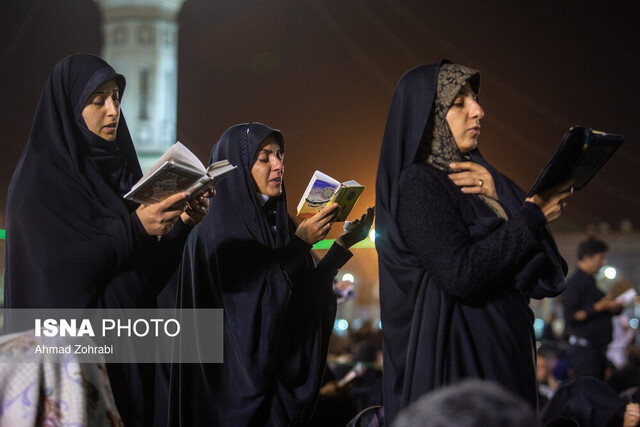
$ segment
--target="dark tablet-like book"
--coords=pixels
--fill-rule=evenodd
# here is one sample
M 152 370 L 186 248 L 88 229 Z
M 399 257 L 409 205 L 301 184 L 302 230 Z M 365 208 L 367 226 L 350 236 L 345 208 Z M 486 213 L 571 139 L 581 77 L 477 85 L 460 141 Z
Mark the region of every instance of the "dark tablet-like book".
M 212 188 L 232 171 L 236 166 L 230 164 L 226 159 L 213 163 L 207 169 L 201 162 L 189 149 L 179 142 L 175 142 L 151 168 L 132 188 L 124 197 L 129 200 L 144 204 L 152 204 L 157 203 L 179 192 L 186 192 L 189 196 L 179 204 L 182 204 L 205 193 Z
M 585 187 L 588 183 L 604 165 L 624 141 L 623 136 L 594 130 L 578 126 L 571 128 L 564 136 L 557 151 L 541 172 L 529 193 L 528 197 L 568 181 L 572 181 L 574 191 L 578 191 Z

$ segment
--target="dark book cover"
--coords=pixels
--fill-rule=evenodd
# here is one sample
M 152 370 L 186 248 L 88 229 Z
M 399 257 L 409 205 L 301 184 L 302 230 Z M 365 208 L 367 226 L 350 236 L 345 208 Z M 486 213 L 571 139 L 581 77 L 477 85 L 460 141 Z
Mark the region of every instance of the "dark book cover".
M 578 126 L 571 128 L 564 136 L 557 151 L 541 172 L 528 194 L 529 197 L 567 181 L 573 181 L 573 191 L 581 190 L 594 177 L 624 141 L 623 135 L 610 134 Z

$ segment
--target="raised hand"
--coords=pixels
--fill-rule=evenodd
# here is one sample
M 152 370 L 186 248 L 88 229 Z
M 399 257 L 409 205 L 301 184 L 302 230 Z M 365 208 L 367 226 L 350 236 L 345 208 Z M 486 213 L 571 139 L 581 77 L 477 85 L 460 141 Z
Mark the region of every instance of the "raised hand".
M 531 202 L 537 205 L 542 211 L 548 223 L 560 217 L 562 211 L 566 206 L 568 198 L 572 196 L 573 192 L 572 182 L 568 181 L 567 182 L 560 184 L 526 199 L 527 202 Z
M 330 230 L 339 212 L 339 205 L 335 203 L 325 207 L 311 218 L 303 220 L 296 229 L 296 236 L 309 244 L 313 245 L 324 238 Z
M 215 197 L 215 189 L 212 189 L 202 195 L 195 198 L 188 202 L 184 211 L 180 216 L 184 223 L 190 226 L 194 226 L 203 220 L 208 212 L 210 203 L 209 198 Z
M 375 211 L 373 207 L 368 207 L 365 214 L 363 214 L 360 220 L 353 221 L 347 231 L 336 239 L 336 243 L 337 243 L 346 249 L 363 240 L 368 236 L 375 216 Z
M 449 165 L 451 169 L 460 170 L 460 172 L 450 173 L 449 177 L 457 186 L 462 187 L 461 192 L 469 194 L 483 194 L 496 200 L 499 199 L 495 188 L 495 184 L 492 176 L 486 168 L 479 164 L 470 161 L 466 162 L 456 162 Z
M 184 210 L 184 205 L 181 205 L 179 202 L 187 197 L 186 193 L 182 192 L 169 197 L 162 201 L 151 205 L 142 205 L 135 211 L 148 235 L 154 236 L 161 236 L 169 233 L 175 223 Z M 173 207 L 175 203 L 179 207 Z

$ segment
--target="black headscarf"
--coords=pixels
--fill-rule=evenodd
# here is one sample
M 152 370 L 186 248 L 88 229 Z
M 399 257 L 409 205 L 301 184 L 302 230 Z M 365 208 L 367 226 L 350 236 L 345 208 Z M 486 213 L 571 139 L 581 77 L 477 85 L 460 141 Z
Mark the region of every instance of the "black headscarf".
M 261 143 L 269 136 L 274 136 L 284 150 L 284 141 L 281 133 L 260 123 L 235 125 L 224 133 L 213 149 L 209 162 L 227 159 L 238 168 L 218 185 L 208 215 L 194 230 L 187 243 L 180 272 L 178 291 L 178 305 L 183 308 L 224 308 L 224 364 L 185 364 L 172 366 L 170 419 L 172 425 L 293 425 L 305 419 L 313 410 L 313 400 L 318 391 L 326 357 L 326 350 L 335 312 L 335 299 L 331 292 L 331 276 L 324 286 L 317 286 L 304 274 L 287 274 L 287 264 L 293 259 L 288 254 L 295 229 L 287 213 L 285 193 L 271 201 L 276 211 L 276 230 L 272 229 L 263 210 L 251 170 Z M 299 260 L 302 264 L 299 272 L 307 271 L 313 264 L 306 248 Z M 181 342 L 179 352 L 198 351 Z
M 42 92 L 33 122 L 28 142 L 15 171 L 9 189 L 7 208 L 7 238 L 5 292 L 5 307 L 13 308 L 151 308 L 156 306 L 156 295 L 174 269 L 184 240 L 164 239 L 160 243 L 155 237 L 146 235 L 134 211 L 137 205 L 125 202 L 121 196 L 142 175 L 128 128 L 121 112 L 115 142 L 107 141 L 91 132 L 82 118 L 82 111 L 91 94 L 105 82 L 115 79 L 121 97 L 125 86 L 125 79 L 100 58 L 85 54 L 67 56 L 56 64 Z M 153 365 L 123 364 L 108 364 L 107 368 L 117 406 L 126 425 L 139 425 L 153 417 Z M 5 331 L 17 330 L 21 327 L 5 317 Z
M 7 238 L 5 307 L 60 307 L 73 308 L 135 305 L 126 283 L 117 291 L 111 292 L 105 289 L 132 256 L 132 237 L 130 213 L 134 206 L 125 204 L 120 196 L 142 175 L 126 123 L 121 114 L 115 142 L 104 140 L 90 131 L 81 116 L 84 105 L 94 91 L 107 81 L 115 79 L 122 97 L 125 85 L 124 77 L 118 74 L 103 60 L 92 55 L 78 54 L 66 57 L 56 64 L 42 92 L 34 118 L 28 142 L 15 171 L 9 189 L 7 208 Z

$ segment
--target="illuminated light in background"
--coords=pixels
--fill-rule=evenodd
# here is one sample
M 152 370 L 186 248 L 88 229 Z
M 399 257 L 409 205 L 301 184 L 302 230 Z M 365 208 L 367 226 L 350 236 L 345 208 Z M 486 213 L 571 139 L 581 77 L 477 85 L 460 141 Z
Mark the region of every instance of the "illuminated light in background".
M 638 328 L 639 324 L 639 320 L 636 318 L 631 318 L 629 322 L 631 328 L 636 329 Z
M 339 336 L 345 336 L 349 327 L 349 324 L 347 320 L 338 318 L 340 319 L 335 319 L 334 326 L 334 333 Z
M 616 278 L 617 272 L 616 268 L 612 266 L 606 266 L 604 270 L 604 276 L 608 279 L 612 280 Z
M 352 320 L 351 325 L 352 329 L 357 330 L 358 330 L 363 326 L 364 322 L 362 319 L 358 318 Z
M 354 283 L 355 278 L 354 277 L 352 274 L 348 273 L 347 273 L 342 276 L 342 281 L 348 281 L 352 283 Z
M 541 337 L 542 335 L 545 323 L 543 319 L 539 318 L 536 318 L 534 322 L 534 329 L 536 337 Z
M 377 324 L 379 329 L 382 330 L 382 323 L 380 319 Z
M 369 239 L 373 242 L 375 242 L 376 235 L 375 230 L 376 229 L 372 228 L 369 234 Z

